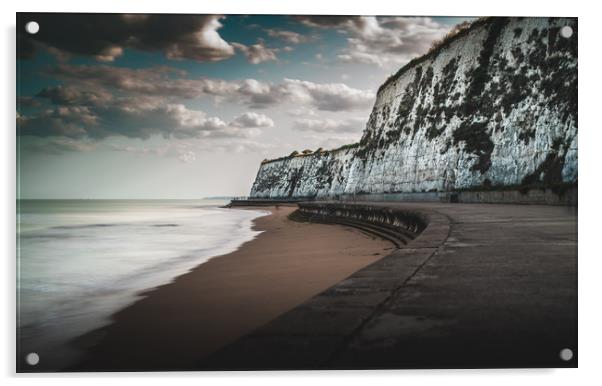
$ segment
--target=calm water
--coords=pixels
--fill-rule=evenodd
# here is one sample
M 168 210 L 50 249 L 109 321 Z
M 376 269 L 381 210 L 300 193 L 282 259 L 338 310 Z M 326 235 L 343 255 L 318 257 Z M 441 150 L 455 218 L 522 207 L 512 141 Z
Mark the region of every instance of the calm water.
M 86 332 L 107 324 L 111 314 L 133 302 L 142 291 L 168 282 L 212 257 L 232 252 L 243 243 L 255 237 L 259 232 L 251 230 L 252 220 L 267 213 L 259 211 L 236 210 L 219 208 L 225 201 L 205 200 L 19 200 L 18 205 L 18 312 L 19 342 L 21 355 L 31 352 L 40 353 L 40 363 L 51 367 L 67 365 L 77 358 L 78 353 L 68 342 Z

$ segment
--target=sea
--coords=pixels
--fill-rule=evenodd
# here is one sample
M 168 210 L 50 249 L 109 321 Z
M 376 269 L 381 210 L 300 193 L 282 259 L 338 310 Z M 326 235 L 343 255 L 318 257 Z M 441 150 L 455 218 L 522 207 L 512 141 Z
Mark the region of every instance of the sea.
M 193 200 L 17 200 L 17 342 L 19 355 L 38 354 L 40 368 L 59 369 L 75 363 L 82 354 L 76 343 L 78 337 L 111 323 L 110 315 L 138 300 L 143 292 L 169 282 L 208 260 L 234 251 L 244 243 L 256 237 L 260 232 L 252 229 L 252 220 L 269 213 L 263 211 L 220 208 L 229 201 L 217 199 Z

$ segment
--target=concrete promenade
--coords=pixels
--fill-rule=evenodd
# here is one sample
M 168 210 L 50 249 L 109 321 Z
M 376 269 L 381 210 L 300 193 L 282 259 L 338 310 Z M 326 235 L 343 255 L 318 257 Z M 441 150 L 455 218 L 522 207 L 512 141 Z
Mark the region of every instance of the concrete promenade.
M 199 364 L 201 368 L 212 369 L 430 368 L 517 367 L 575 367 L 577 363 L 577 207 L 525 205 L 414 203 L 353 203 L 361 205 L 397 207 L 427 215 L 430 219 L 426 229 L 406 245 L 232 344 L 223 348 Z M 564 362 L 558 353 L 568 347 L 575 353 L 573 359 Z

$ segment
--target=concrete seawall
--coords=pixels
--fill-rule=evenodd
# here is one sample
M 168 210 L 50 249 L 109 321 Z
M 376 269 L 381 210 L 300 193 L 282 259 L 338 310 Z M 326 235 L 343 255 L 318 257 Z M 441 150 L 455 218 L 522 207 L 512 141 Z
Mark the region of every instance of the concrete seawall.
M 424 368 L 521 367 L 576 367 L 577 363 L 577 210 L 572 207 L 544 206 L 423 203 L 318 203 L 300 204 L 299 214 L 303 220 L 338 223 L 353 226 L 349 220 L 362 222 L 378 231 L 385 227 L 397 227 L 414 234 L 392 253 L 216 353 L 200 365 L 208 369 Z M 571 361 L 560 360 L 559 351 L 569 347 L 576 355 Z
M 300 203 L 297 211 L 291 214 L 290 219 L 300 221 L 339 224 L 354 227 L 382 238 L 387 239 L 394 243 L 397 247 L 401 247 L 413 241 L 429 224 L 429 217 L 425 213 L 405 210 L 398 208 L 391 208 L 379 206 L 362 205 L 360 206 L 351 204 L 315 202 L 316 203 Z
M 284 198 L 278 199 L 260 198 L 238 199 L 232 200 L 228 207 L 237 206 L 287 204 L 297 204 L 308 201 L 325 202 L 332 200 L 339 202 L 422 202 L 465 203 L 519 204 L 578 206 L 578 188 L 575 184 L 556 189 L 548 188 L 534 188 L 526 190 L 511 189 L 503 190 L 485 190 L 438 192 L 384 193 L 358 194 L 345 194 L 323 197 Z
M 578 202 L 578 187 L 575 185 L 560 190 L 548 188 L 536 188 L 523 191 L 514 189 L 502 190 L 482 190 L 468 191 L 434 192 L 396 193 L 366 194 L 349 195 L 345 194 L 339 196 L 340 201 L 363 202 L 443 202 L 466 203 L 521 204 L 557 205 L 572 206 L 576 206 Z

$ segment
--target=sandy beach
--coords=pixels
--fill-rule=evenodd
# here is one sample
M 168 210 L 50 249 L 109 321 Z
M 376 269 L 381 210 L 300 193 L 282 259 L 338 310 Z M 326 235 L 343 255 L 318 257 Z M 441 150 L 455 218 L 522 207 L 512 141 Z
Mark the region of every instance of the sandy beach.
M 347 277 L 354 272 L 388 254 L 392 248 L 390 242 L 374 238 L 355 229 L 336 225 L 310 224 L 290 221 L 287 217 L 296 207 L 290 206 L 260 208 L 271 211 L 271 215 L 255 219 L 254 228 L 263 232 L 255 239 L 244 244 L 235 252 L 214 258 L 177 278 L 171 283 L 149 291 L 136 303 L 113 315 L 114 324 L 79 338 L 75 343 L 86 351 L 84 361 L 71 370 L 179 370 L 194 369 L 196 364 L 209 354 L 253 330 Z

